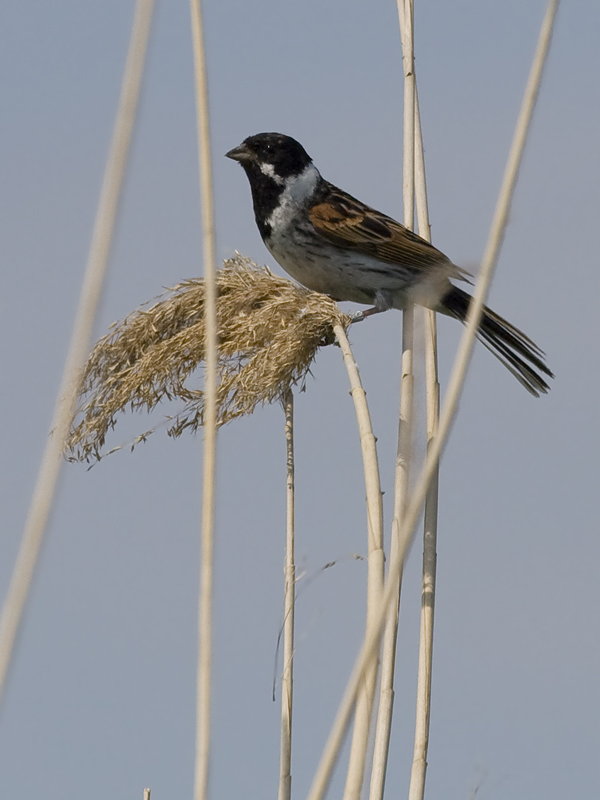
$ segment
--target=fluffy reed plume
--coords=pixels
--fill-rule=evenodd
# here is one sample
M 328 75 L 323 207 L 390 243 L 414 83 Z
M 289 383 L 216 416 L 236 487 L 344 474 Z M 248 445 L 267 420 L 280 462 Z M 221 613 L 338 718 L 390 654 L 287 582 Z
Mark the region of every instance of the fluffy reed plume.
M 202 279 L 191 279 L 179 284 L 152 306 L 136 310 L 98 342 L 91 353 L 82 376 L 80 407 L 74 421 L 68 443 L 72 458 L 78 460 L 100 459 L 107 432 L 115 427 L 117 415 L 127 409 L 151 411 L 163 398 L 183 400 L 185 407 L 174 419 L 168 433 L 176 438 L 186 429 L 194 431 L 202 425 L 204 397 L 194 374 L 202 362 L 205 345 L 204 308 L 204 284 Z M 257 405 L 279 400 L 289 387 L 303 381 L 319 347 L 333 342 L 333 325 L 349 326 L 350 317 L 342 313 L 334 301 L 324 295 L 306 290 L 237 254 L 217 272 L 219 355 L 218 425 L 222 425 L 235 418 L 253 412 Z

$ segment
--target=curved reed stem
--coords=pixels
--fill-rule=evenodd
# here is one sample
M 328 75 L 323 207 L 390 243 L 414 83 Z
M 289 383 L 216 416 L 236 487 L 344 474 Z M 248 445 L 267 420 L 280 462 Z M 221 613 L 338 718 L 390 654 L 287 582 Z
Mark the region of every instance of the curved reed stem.
M 408 489 L 412 434 L 414 387 L 413 363 L 414 305 L 403 310 L 402 364 L 401 393 L 397 455 L 394 492 L 394 513 L 392 524 L 390 555 L 390 564 L 397 558 L 400 546 L 400 532 L 408 498 Z M 394 700 L 394 680 L 401 585 L 401 571 L 396 580 L 392 599 L 390 603 L 384 631 L 381 664 L 380 694 L 375 736 L 369 800 L 381 800 L 384 792 Z
M 362 451 L 365 478 L 368 528 L 368 571 L 366 631 L 368 635 L 374 619 L 374 615 L 379 605 L 383 583 L 384 558 L 383 553 L 383 517 L 381 489 L 375 437 L 373 431 L 365 393 L 360 380 L 360 376 L 345 331 L 341 325 L 335 325 L 334 331 L 341 349 L 351 385 L 351 394 L 355 407 Z M 357 693 L 354 726 L 344 796 L 344 800 L 359 800 L 363 783 L 377 673 L 378 659 L 375 651 L 371 660 L 366 667 Z
M 136 114 L 154 5 L 154 0 L 137 0 L 118 109 L 105 171 L 83 283 L 69 348 L 57 397 L 49 438 L 46 445 L 32 498 L 16 563 L 0 619 L 0 698 L 3 691 L 16 636 L 31 583 L 47 522 L 54 500 L 55 489 L 63 459 L 63 454 L 77 399 L 81 372 L 89 351 L 92 333 L 106 273 L 120 197 Z
M 412 540 L 415 526 L 450 430 L 455 415 L 474 344 L 477 330 L 503 238 L 519 168 L 549 48 L 553 25 L 559 0 L 551 0 L 544 20 L 519 116 L 481 268 L 451 376 L 440 420 L 438 433 L 431 443 L 425 463 L 411 497 L 400 531 L 400 548 L 396 559 L 391 563 L 382 599 L 360 651 L 345 691 L 320 763 L 308 796 L 308 800 L 321 800 L 329 782 L 332 770 L 348 724 L 363 675 L 377 649 L 381 630 L 390 604 L 395 596 L 395 582 L 399 577 Z
M 202 210 L 206 336 L 203 473 L 201 569 L 199 599 L 199 630 L 197 684 L 197 714 L 194 800 L 206 800 L 208 788 L 208 777 L 210 750 L 211 685 L 212 671 L 212 620 L 215 478 L 217 415 L 217 345 L 216 292 L 216 253 L 207 77 L 201 4 L 199 0 L 190 0 L 194 61 L 199 163 Z

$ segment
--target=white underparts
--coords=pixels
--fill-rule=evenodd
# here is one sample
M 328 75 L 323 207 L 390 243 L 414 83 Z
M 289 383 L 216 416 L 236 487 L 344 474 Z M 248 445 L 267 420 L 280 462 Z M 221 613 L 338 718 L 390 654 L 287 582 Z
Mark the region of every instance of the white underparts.
M 304 204 L 312 195 L 321 176 L 316 168 L 311 162 L 300 175 L 288 177 L 283 182 L 280 177 L 277 182 L 283 184 L 284 188 L 281 194 L 278 205 L 266 221 L 273 230 L 277 229 L 281 230 L 298 214 L 298 207 Z M 267 167 L 273 170 L 271 165 L 261 165 L 261 170 L 266 174 L 272 174 L 267 171 Z

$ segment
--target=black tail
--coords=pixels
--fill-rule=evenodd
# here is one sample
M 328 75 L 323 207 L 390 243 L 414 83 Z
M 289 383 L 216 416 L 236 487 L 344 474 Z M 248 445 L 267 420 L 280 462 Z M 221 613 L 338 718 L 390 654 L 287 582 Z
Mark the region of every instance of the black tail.
M 478 338 L 514 375 L 533 396 L 538 396 L 549 391 L 549 386 L 537 370 L 550 378 L 555 377 L 543 361 L 544 353 L 522 332 L 487 307 L 485 307 L 478 331 Z M 448 314 L 465 323 L 471 298 L 469 294 L 455 286 L 442 298 L 440 306 Z

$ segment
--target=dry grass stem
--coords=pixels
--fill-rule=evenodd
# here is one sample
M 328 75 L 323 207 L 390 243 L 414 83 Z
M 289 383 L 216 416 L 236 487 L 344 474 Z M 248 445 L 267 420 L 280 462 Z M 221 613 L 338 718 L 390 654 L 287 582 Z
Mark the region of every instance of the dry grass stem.
M 203 363 L 205 348 L 205 292 L 202 278 L 181 282 L 153 305 L 139 309 L 117 324 L 95 345 L 85 368 L 81 394 L 82 404 L 67 443 L 75 459 L 100 458 L 108 432 L 115 426 L 118 416 L 127 409 L 151 411 L 163 400 L 180 399 L 186 406 L 173 420 L 167 432 L 176 437 L 186 430 L 195 431 L 204 423 L 204 392 L 198 387 L 199 377 L 196 373 Z M 340 311 L 336 303 L 324 295 L 304 289 L 237 254 L 217 272 L 217 311 L 219 344 L 218 367 L 220 382 L 217 392 L 217 422 L 220 426 L 238 417 L 252 413 L 257 406 L 280 400 L 291 386 L 302 385 L 320 346 L 333 342 L 333 326 L 338 324 L 347 329 L 351 318 Z
M 278 800 L 290 800 L 291 794 L 292 721 L 293 699 L 293 672 L 296 574 L 295 561 L 295 472 L 294 449 L 294 407 L 293 392 L 288 390 L 284 398 L 286 453 L 286 554 L 284 571 L 285 579 L 283 638 L 282 710 L 280 738 L 280 768 Z
M 202 9 L 201 0 L 190 0 L 191 28 L 193 46 L 200 192 L 201 196 L 204 283 L 205 296 L 204 303 L 205 330 L 204 423 L 202 481 L 201 542 L 200 580 L 198 604 L 198 647 L 194 800 L 207 800 L 211 738 L 213 615 L 215 488 L 216 466 L 218 357 L 216 306 L 216 273 L 217 269 L 210 127 L 209 120 L 208 85 Z
M 63 461 L 62 457 L 76 403 L 81 370 L 88 352 L 95 318 L 103 287 L 136 115 L 155 0 L 137 0 L 118 108 L 99 201 L 91 244 L 76 316 L 51 425 L 51 433 L 47 441 L 30 505 L 19 552 L 0 620 L 0 696 L 3 688 L 22 612 L 30 587 L 46 525 L 53 504 L 56 485 Z
M 413 452 L 414 404 L 414 321 L 415 309 L 413 305 L 407 305 L 403 312 L 401 378 L 401 389 L 397 452 L 394 487 L 394 513 L 392 523 L 390 551 L 390 561 L 394 560 L 400 547 L 400 528 L 408 500 L 409 480 Z M 389 606 L 383 640 L 379 706 L 374 747 L 369 800 L 382 800 L 384 793 L 394 700 L 394 682 L 401 585 L 401 574 L 399 574 L 394 591 L 394 599 Z M 415 183 L 415 158 L 419 149 L 415 138 L 420 132 L 420 125 L 416 118 L 416 82 L 414 64 L 413 0 L 398 0 L 398 5 L 404 72 L 403 188 L 404 223 L 407 228 L 414 230 Z
M 424 797 L 430 723 L 432 664 L 436 581 L 439 468 L 439 462 L 431 481 L 425 501 L 420 632 L 415 734 L 409 793 L 409 800 L 420 800 Z M 440 389 L 438 379 L 437 354 L 437 327 L 436 314 L 428 309 L 423 309 L 425 345 L 426 404 L 427 420 L 427 446 L 429 447 L 436 434 L 439 420 L 439 403 Z M 417 92 L 415 98 L 416 131 L 415 154 L 417 212 L 419 233 L 426 241 L 431 241 L 426 187 L 424 159 Z

